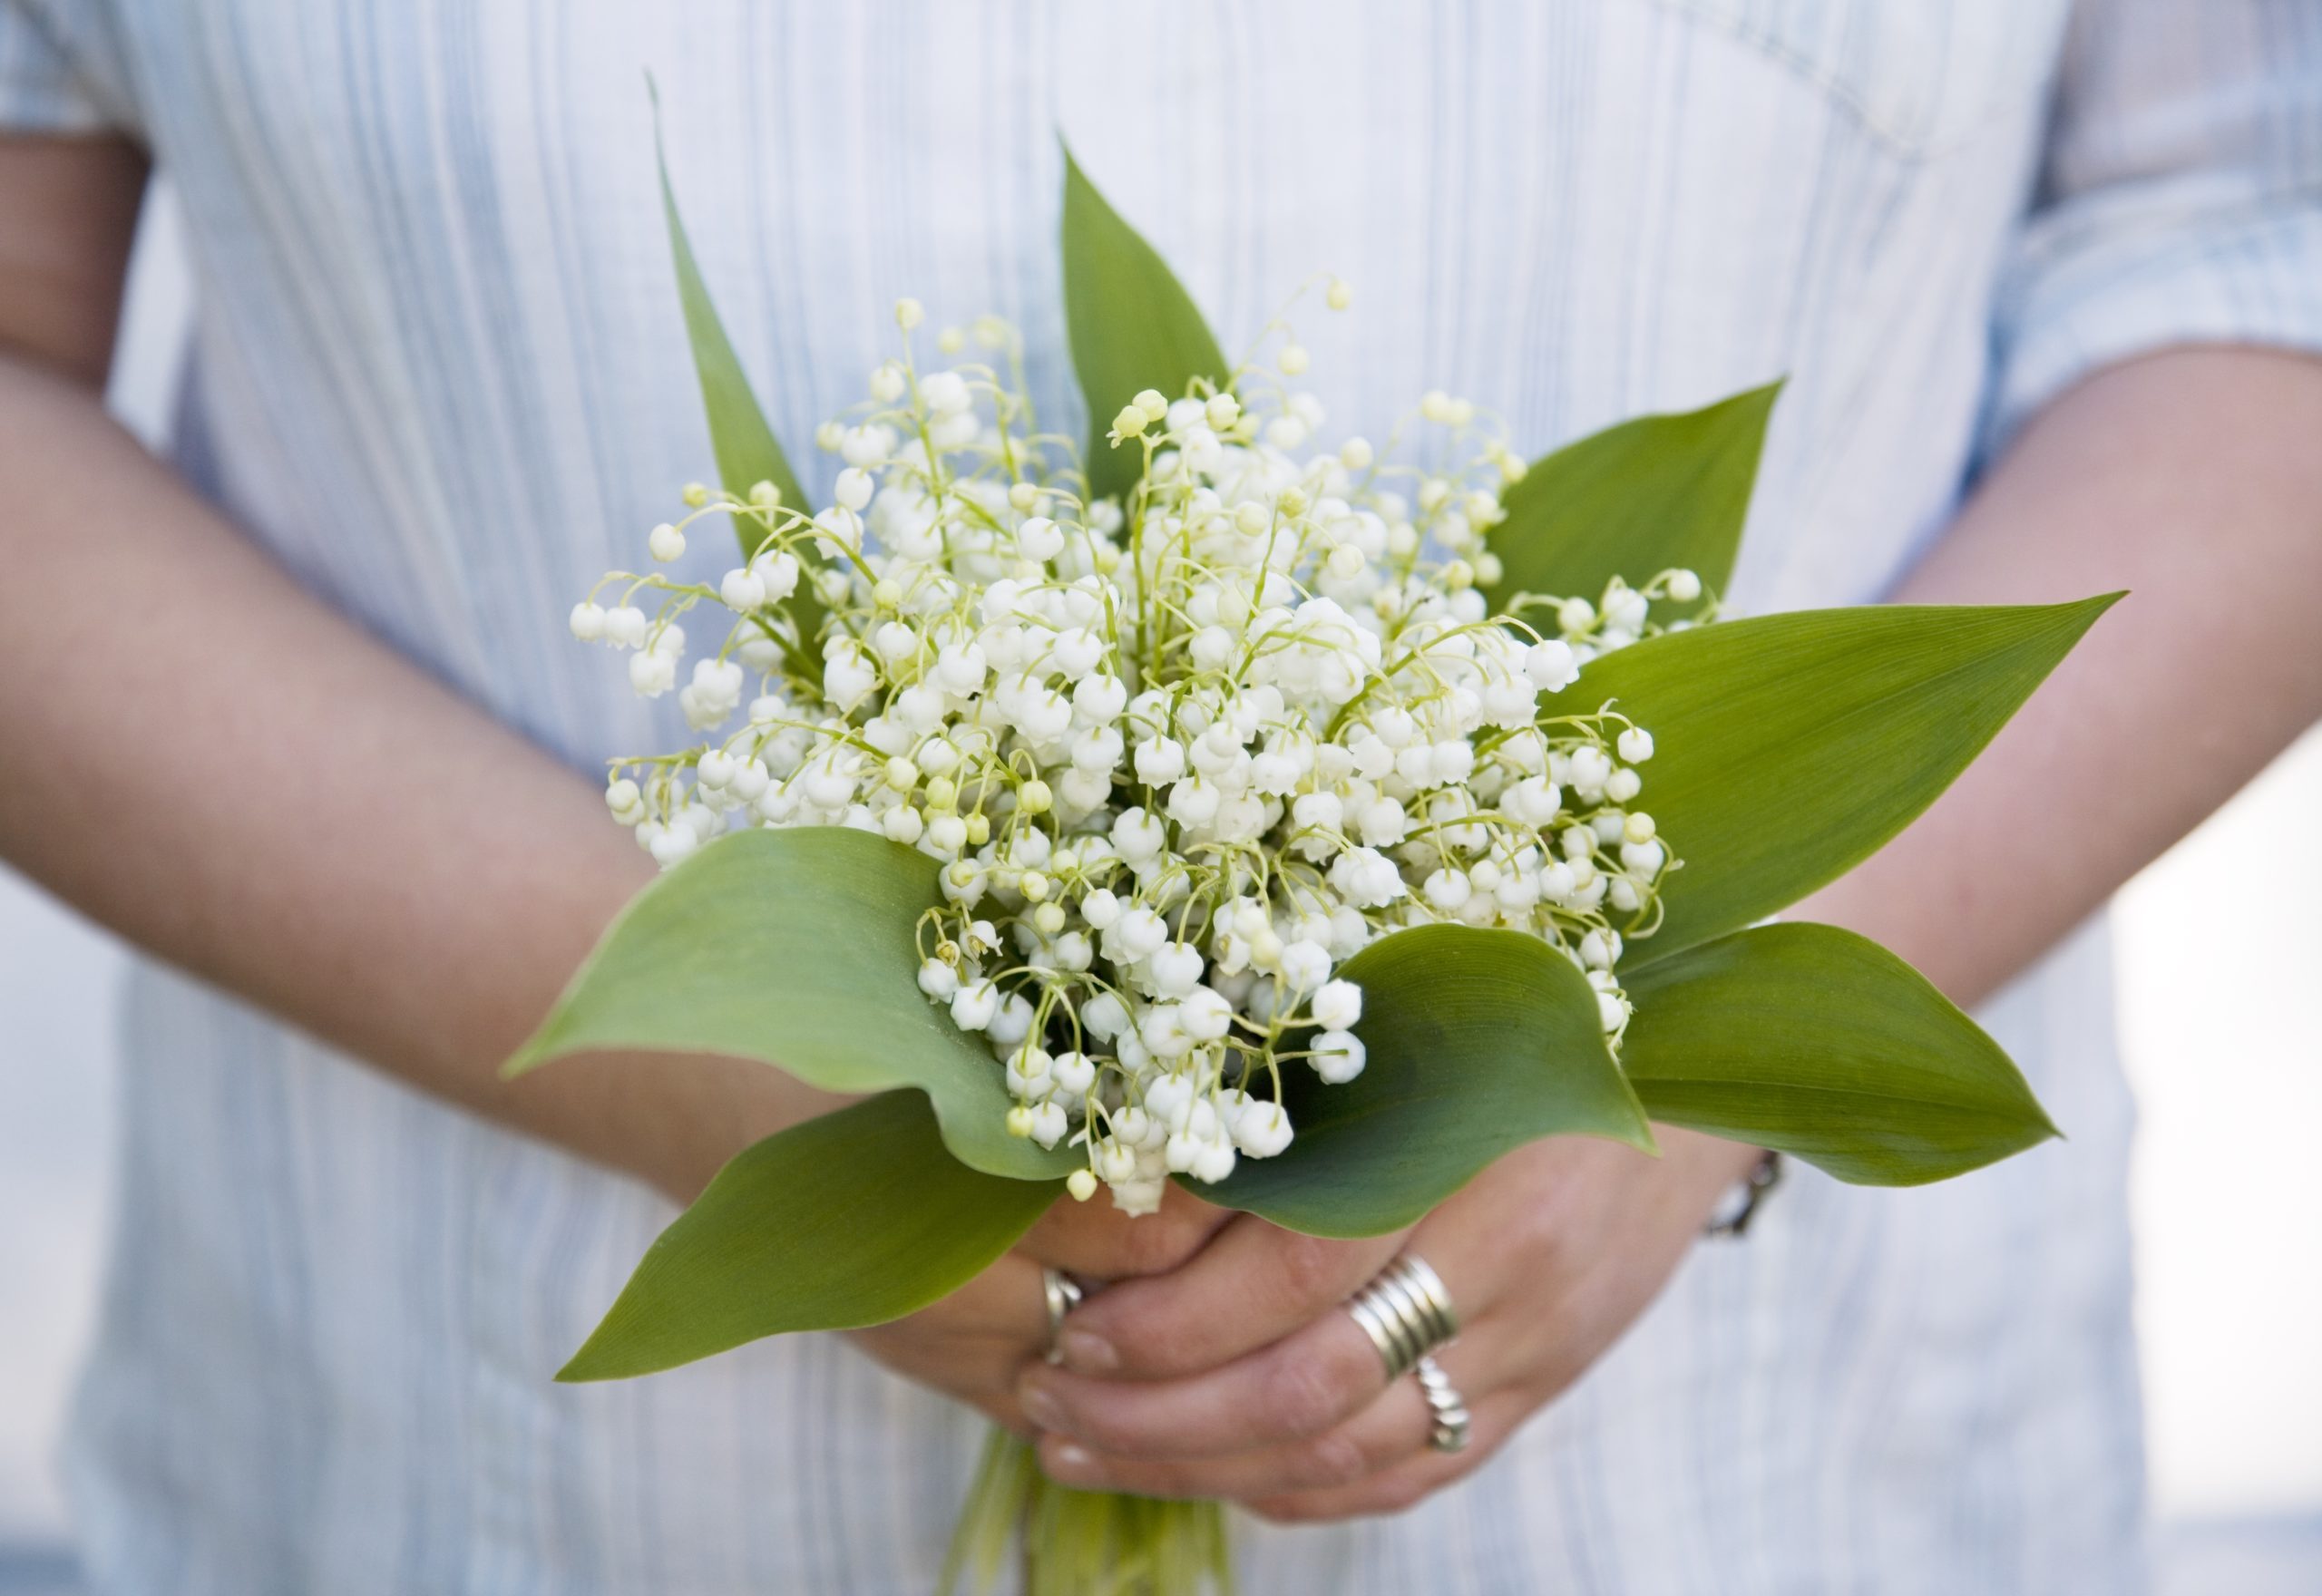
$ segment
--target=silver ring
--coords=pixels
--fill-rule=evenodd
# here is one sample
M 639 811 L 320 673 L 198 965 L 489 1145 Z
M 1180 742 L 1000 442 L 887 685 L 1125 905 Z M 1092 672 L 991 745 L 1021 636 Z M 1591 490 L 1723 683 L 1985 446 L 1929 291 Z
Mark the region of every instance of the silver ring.
M 1418 1366 L 1426 1355 L 1453 1340 L 1459 1329 L 1459 1319 L 1447 1290 L 1437 1273 L 1414 1253 L 1399 1256 L 1345 1303 L 1346 1309 L 1369 1338 L 1381 1359 L 1389 1384 Z
M 1084 1289 L 1064 1272 L 1043 1265 L 1042 1277 L 1048 1328 L 1046 1360 L 1050 1366 L 1061 1363 L 1060 1335 L 1066 1315 L 1084 1299 Z
M 1471 1428 L 1471 1417 L 1466 1405 L 1433 1357 L 1422 1356 L 1415 1367 L 1416 1376 L 1429 1410 L 1432 1426 L 1429 1444 L 1435 1452 L 1457 1454 L 1468 1445 Z

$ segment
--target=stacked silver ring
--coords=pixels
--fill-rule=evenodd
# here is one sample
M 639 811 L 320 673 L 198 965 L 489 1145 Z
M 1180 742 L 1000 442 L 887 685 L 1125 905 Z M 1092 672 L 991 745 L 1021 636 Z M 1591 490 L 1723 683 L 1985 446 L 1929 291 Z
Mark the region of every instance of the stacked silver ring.
M 1432 1356 L 1423 1356 L 1419 1361 L 1415 1372 L 1430 1413 L 1432 1426 L 1429 1444 L 1438 1453 L 1455 1454 L 1463 1450 L 1468 1442 L 1472 1421 L 1466 1405 Z
M 1382 1360 L 1389 1383 L 1415 1368 L 1429 1353 L 1454 1339 L 1459 1323 L 1448 1291 L 1433 1269 L 1414 1254 L 1400 1255 L 1345 1303 L 1346 1309 L 1371 1340 Z

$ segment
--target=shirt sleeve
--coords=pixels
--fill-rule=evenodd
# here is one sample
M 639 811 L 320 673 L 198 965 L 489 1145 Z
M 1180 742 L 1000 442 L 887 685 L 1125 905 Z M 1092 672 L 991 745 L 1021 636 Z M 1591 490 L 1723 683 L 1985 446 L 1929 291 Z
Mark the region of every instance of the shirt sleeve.
M 76 69 L 53 18 L 36 9 L 37 0 L 0 0 L 0 133 L 70 133 L 96 131 L 121 125 L 98 85 Z
M 2239 342 L 2322 353 L 2322 5 L 2307 0 L 2083 0 L 2068 34 L 2034 200 L 2001 280 L 1995 337 L 1997 364 L 1987 445 L 1995 449 L 2036 410 L 2093 369 L 2174 344 Z

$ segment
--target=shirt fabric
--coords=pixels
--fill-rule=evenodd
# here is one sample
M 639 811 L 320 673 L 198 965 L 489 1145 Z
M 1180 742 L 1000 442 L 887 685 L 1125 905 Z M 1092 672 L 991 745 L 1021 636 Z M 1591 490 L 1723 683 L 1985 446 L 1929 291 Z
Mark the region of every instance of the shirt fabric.
M 199 311 L 174 453 L 187 476 L 311 590 L 576 767 L 677 740 L 612 661 L 566 635 L 565 610 L 711 463 L 657 202 L 645 72 L 660 83 L 675 180 L 726 322 L 812 491 L 835 471 L 806 441 L 890 349 L 892 299 L 916 294 L 940 326 L 992 309 L 1021 324 L 1043 414 L 1074 417 L 1056 248 L 1059 131 L 1237 348 L 1309 273 L 1343 272 L 1358 307 L 1298 317 L 1332 433 L 1375 436 L 1430 386 L 1497 410 L 1526 454 L 1638 413 L 1694 406 L 1786 374 L 1732 598 L 1743 612 L 1875 600 L 1941 530 L 1979 455 L 2096 365 L 2188 339 L 2322 345 L 2322 8 L 2309 0 L 1581 0 L 1399 7 L 1306 3 L 629 5 L 584 0 L 0 0 L 0 126 L 132 133 L 182 196 Z M 431 1102 L 183 977 L 146 967 L 128 995 L 118 1235 L 68 1457 L 92 1582 L 100 1592 L 923 1592 L 931 1587 L 982 1426 L 830 1337 L 785 1338 L 637 1383 L 564 1388 L 551 1381 L 672 1211 L 641 1187 Z M 2113 1053 L 2102 928 L 2080 935 L 1982 1014 L 2072 1138 L 1935 1189 L 1855 1191 L 1797 1167 L 1742 1243 L 1701 1243 L 1632 1332 L 1471 1480 L 1400 1517 L 1296 1531 L 1240 1526 L 1244 1588 L 1254 1592 L 2128 1592 L 2142 1585 L 2142 1463 L 2123 1195 L 2131 1109 Z M 712 578 L 726 561 L 704 537 L 683 569 Z

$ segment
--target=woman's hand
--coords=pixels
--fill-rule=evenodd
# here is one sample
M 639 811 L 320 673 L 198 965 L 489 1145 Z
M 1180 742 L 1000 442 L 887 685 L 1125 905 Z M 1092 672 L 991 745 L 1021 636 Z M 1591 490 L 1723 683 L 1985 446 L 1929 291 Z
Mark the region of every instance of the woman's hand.
M 1024 1367 L 1043 1358 L 1049 1338 L 1041 1268 L 1029 1258 L 1010 1252 L 952 1294 L 907 1318 L 847 1333 L 858 1347 L 894 1372 L 979 1409 L 998 1423 L 1024 1435 L 1032 1431 L 1016 1399 L 1015 1385 Z
M 1028 1435 L 1035 1430 L 1016 1402 L 1016 1382 L 1027 1366 L 1043 1361 L 1049 1344 L 1043 1265 L 1089 1281 L 1114 1281 L 1167 1274 L 1184 1267 L 1234 1215 L 1203 1202 L 1173 1182 L 1158 1212 L 1131 1219 L 1100 1198 L 1084 1203 L 1060 1200 L 1010 1252 L 956 1292 L 905 1319 L 851 1333 L 857 1345 L 893 1370 L 977 1407 L 998 1422 Z
M 1027 1366 L 1016 1389 L 1022 1414 L 1043 1433 L 1042 1459 L 1052 1478 L 1082 1488 L 1236 1500 L 1277 1521 L 1314 1521 L 1400 1510 L 1474 1470 L 1530 1415 L 1573 1383 L 1634 1321 L 1662 1288 L 1722 1195 L 1756 1163 L 1757 1150 L 1660 1126 L 1660 1160 L 1609 1141 L 1553 1137 L 1507 1154 L 1405 1236 L 1331 1242 L 1288 1232 L 1249 1216 L 1235 1217 L 1180 1269 L 1111 1289 L 1073 1312 L 1062 1340 L 1067 1367 Z M 1430 1416 L 1415 1379 L 1387 1385 L 1378 1353 L 1340 1304 L 1406 1245 L 1439 1272 L 1463 1318 L 1459 1339 L 1437 1358 L 1474 1416 L 1469 1447 L 1453 1455 L 1429 1450 Z

